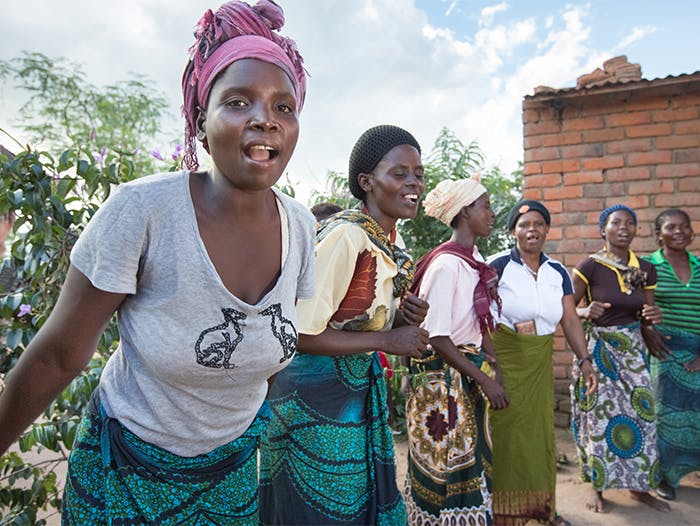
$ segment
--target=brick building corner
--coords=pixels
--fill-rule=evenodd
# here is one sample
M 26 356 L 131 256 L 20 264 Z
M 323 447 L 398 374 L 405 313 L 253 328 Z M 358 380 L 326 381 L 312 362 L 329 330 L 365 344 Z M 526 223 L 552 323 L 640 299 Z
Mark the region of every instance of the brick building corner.
M 680 206 L 690 214 L 695 232 L 700 232 L 700 72 L 651 80 L 641 79 L 641 68 L 621 56 L 606 61 L 603 66 L 579 78 L 575 88 L 555 89 L 539 86 L 533 95 L 526 96 L 523 103 L 524 145 L 524 198 L 541 200 L 552 213 L 552 225 L 545 248 L 547 253 L 563 262 L 571 270 L 584 256 L 602 248 L 598 225 L 598 214 L 607 206 L 620 202 L 637 210 L 639 225 L 632 248 L 641 255 L 656 250 L 653 221 L 658 213 L 667 208 Z M 554 368 L 555 382 L 555 421 L 558 426 L 567 426 L 570 418 L 569 386 L 571 381 L 572 352 L 566 348 L 562 334 L 558 330 L 555 340 Z

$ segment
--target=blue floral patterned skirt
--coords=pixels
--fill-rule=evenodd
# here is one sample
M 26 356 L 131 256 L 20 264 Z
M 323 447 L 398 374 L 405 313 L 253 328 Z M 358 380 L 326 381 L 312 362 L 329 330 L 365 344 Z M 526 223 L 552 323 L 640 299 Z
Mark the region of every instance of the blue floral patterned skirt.
M 387 420 L 386 385 L 377 353 L 335 357 L 298 354 L 289 366 L 276 377 L 269 398 L 272 411 L 272 420 L 261 446 L 261 516 L 263 524 L 306 525 L 352 524 L 357 525 L 403 525 L 406 521 L 404 504 L 397 487 L 393 440 Z
M 585 381 L 576 363 L 573 368 L 572 405 L 572 428 L 579 455 L 582 478 L 585 482 L 590 482 L 596 491 L 621 488 L 639 491 L 647 491 L 659 484 L 659 462 L 657 445 L 656 414 L 647 362 L 647 351 L 640 332 L 639 323 L 608 327 L 591 327 L 588 346 L 599 381 L 598 390 L 590 396 L 585 396 Z

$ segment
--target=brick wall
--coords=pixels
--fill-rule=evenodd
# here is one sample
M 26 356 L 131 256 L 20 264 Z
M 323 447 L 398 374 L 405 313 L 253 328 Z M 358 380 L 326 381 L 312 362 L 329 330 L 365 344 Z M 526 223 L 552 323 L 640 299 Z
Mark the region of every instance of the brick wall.
M 639 221 L 637 235 L 632 247 L 637 253 L 646 254 L 656 249 L 653 222 L 657 214 L 667 207 L 681 207 L 690 214 L 695 232 L 700 233 L 700 72 L 650 81 L 642 80 L 624 83 L 609 83 L 588 89 L 545 90 L 525 98 L 523 105 L 524 140 L 524 197 L 543 201 L 552 214 L 552 225 L 545 248 L 546 252 L 563 262 L 570 270 L 586 255 L 600 249 L 602 244 L 597 224 L 600 212 L 609 205 L 620 202 L 635 208 Z M 559 330 L 555 339 L 554 367 L 556 409 L 555 420 L 558 426 L 568 426 L 570 412 L 569 391 L 572 356 Z M 698 241 L 691 249 L 698 253 Z

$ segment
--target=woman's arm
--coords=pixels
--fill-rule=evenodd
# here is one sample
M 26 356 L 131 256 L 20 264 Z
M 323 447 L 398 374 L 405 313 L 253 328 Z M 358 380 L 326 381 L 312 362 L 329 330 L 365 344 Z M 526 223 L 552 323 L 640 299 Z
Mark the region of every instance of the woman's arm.
M 442 358 L 446 363 L 458 370 L 461 374 L 466 375 L 474 379 L 481 387 L 484 393 L 487 397 L 493 409 L 505 409 L 509 403 L 506 393 L 502 386 L 496 381 L 492 379 L 466 358 L 459 350 L 448 336 L 438 336 L 430 338 L 430 343 L 433 348 Z
M 574 353 L 579 360 L 580 368 L 582 373 L 586 379 L 587 390 L 585 394 L 589 395 L 597 390 L 598 383 L 598 379 L 592 365 L 590 356 L 588 352 L 586 338 L 579 318 L 577 314 L 573 295 L 566 295 L 562 297 L 563 315 L 560 323 L 566 338 Z
M 611 307 L 610 303 L 597 301 L 593 300 L 586 307 L 577 307 L 575 311 L 579 317 L 584 319 L 595 320 L 601 316 L 607 308 Z M 573 274 L 573 282 L 574 290 L 573 301 L 575 306 L 579 304 L 579 303 L 586 293 L 587 285 L 575 271 Z
M 50 403 L 83 369 L 95 352 L 99 339 L 111 317 L 127 295 L 106 292 L 95 288 L 83 274 L 71 266 L 55 307 L 46 322 L 33 339 L 7 378 L 6 388 L 0 396 L 0 453 L 4 452 Z
M 299 334 L 298 348 L 302 353 L 317 355 L 337 356 L 357 354 L 380 350 L 390 354 L 420 358 L 429 342 L 427 331 L 416 326 L 410 325 L 384 331 L 343 331 L 328 327 L 322 332 L 317 335 Z
M 661 360 L 667 358 L 670 352 L 664 341 L 664 337 L 653 328 L 653 325 L 661 322 L 663 318 L 660 308 L 655 304 L 654 291 L 650 289 L 644 289 L 645 303 L 642 310 L 642 322 L 641 331 L 644 340 L 650 353 L 657 358 Z

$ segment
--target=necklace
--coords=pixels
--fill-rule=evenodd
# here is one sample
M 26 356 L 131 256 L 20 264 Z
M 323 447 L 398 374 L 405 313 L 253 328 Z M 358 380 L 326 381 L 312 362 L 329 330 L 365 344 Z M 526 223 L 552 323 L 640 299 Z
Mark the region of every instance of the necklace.
M 536 280 L 537 278 L 537 271 L 532 270 L 523 260 L 523 264 L 525 268 L 532 277 Z

